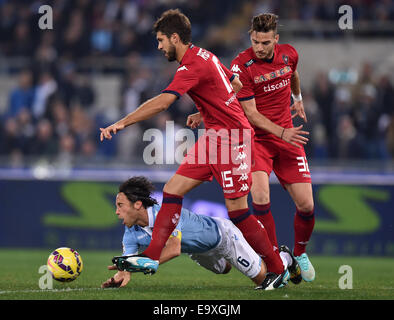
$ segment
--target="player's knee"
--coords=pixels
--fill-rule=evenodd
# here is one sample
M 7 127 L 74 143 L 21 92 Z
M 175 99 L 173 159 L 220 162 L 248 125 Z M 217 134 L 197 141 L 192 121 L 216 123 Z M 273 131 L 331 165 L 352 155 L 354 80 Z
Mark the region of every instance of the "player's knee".
M 312 199 L 312 201 L 308 200 L 306 200 L 298 204 L 297 205 L 297 210 L 304 213 L 313 213 L 314 209 L 314 204 Z
M 163 192 L 169 194 L 178 196 L 182 196 L 183 194 L 181 187 L 177 185 L 177 184 L 170 180 L 165 184 L 163 188 Z
M 260 191 L 254 191 L 252 194 L 253 202 L 259 204 L 266 204 L 270 202 L 270 197 L 269 192 L 266 192 L 262 190 L 258 190 Z
M 171 182 L 172 181 L 168 181 L 164 186 L 163 188 L 163 192 L 170 194 L 172 194 L 176 193 L 176 191 Z

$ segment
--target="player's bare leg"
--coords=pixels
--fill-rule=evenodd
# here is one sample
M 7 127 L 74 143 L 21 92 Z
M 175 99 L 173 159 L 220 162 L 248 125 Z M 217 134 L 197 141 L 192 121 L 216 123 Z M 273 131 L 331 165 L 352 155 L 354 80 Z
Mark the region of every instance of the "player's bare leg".
M 256 218 L 263 224 L 267 232 L 269 238 L 275 250 L 277 250 L 278 247 L 275 224 L 271 211 L 270 206 L 270 195 L 269 178 L 268 174 L 264 171 L 257 171 L 252 173 L 252 177 L 253 183 L 251 187 L 251 193 L 253 201 L 253 213 Z
M 183 196 L 196 187 L 203 183 L 203 181 L 194 179 L 177 174 L 174 174 L 170 179 L 165 185 L 162 191 L 174 195 Z
M 315 271 L 306 253 L 306 247 L 312 234 L 315 222 L 314 211 L 314 206 L 312 186 L 310 183 L 295 183 L 293 184 L 288 184 L 285 186 L 293 200 L 296 206 L 296 212 L 294 220 L 294 224 L 295 240 L 293 253 L 300 266 L 302 278 L 309 282 L 315 280 Z
M 314 208 L 313 194 L 312 189 L 312 185 L 309 183 L 294 183 L 292 184 L 286 184 L 285 186 L 287 190 L 292 198 L 298 210 L 305 212 L 312 211 Z
M 251 192 L 253 199 L 254 202 L 258 204 L 264 205 L 270 202 L 270 198 L 269 179 L 268 174 L 264 171 L 257 171 L 252 173 L 252 177 L 253 183 L 251 187 Z

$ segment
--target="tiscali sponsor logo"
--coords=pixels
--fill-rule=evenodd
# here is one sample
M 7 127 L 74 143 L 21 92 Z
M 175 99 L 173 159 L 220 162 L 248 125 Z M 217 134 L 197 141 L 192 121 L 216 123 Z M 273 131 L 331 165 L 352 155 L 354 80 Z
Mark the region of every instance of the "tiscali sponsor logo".
M 265 92 L 276 91 L 274 90 L 280 89 L 289 85 L 290 83 L 290 79 L 285 79 L 276 84 L 268 85 L 263 87 L 264 91 Z

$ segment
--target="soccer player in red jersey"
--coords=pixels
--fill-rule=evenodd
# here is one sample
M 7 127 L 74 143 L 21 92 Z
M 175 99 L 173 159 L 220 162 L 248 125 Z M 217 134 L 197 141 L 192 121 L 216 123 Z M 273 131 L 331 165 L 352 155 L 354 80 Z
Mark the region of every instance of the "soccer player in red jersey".
M 253 184 L 251 188 L 254 215 L 261 221 L 266 229 L 274 247 L 278 247 L 274 221 L 270 208 L 269 175 L 274 171 L 282 186 L 288 191 L 296 206 L 296 211 L 294 220 L 295 240 L 293 253 L 300 265 L 302 277 L 306 281 L 313 281 L 315 277 L 315 271 L 306 253 L 306 246 L 311 236 L 314 225 L 314 205 L 310 171 L 303 146 L 308 140 L 304 135 L 309 133 L 302 130 L 302 126 L 294 128 L 291 119 L 299 115 L 306 123 L 307 119 L 304 110 L 301 93 L 299 75 L 297 71 L 298 53 L 290 44 L 278 44 L 277 22 L 278 16 L 268 13 L 253 17 L 250 32 L 251 47 L 240 53 L 231 63 L 231 70 L 238 75 L 243 85 L 242 89 L 237 93 L 237 97 L 255 131 L 255 165 L 252 170 Z M 290 109 L 291 95 L 295 103 Z
M 234 93 L 242 86 L 239 80 L 210 52 L 191 44 L 191 27 L 189 19 L 178 10 L 168 10 L 155 22 L 154 29 L 158 43 L 158 49 L 162 51 L 169 61 L 177 61 L 180 65 L 171 83 L 162 93 L 142 104 L 138 109 L 106 128 L 100 128 L 101 132 L 100 139 L 111 139 L 113 134 L 135 123 L 148 119 L 167 108 L 184 93 L 188 93 L 195 103 L 204 121 L 207 131 L 190 150 L 177 171 L 164 186 L 162 206 L 158 214 L 150 245 L 141 255 L 125 258 L 125 268 L 156 271 L 161 252 L 170 235 L 178 223 L 184 195 L 205 181 L 211 181 L 214 176 L 223 190 L 226 205 L 230 219 L 241 231 L 245 238 L 255 251 L 263 257 L 269 271 L 259 289 L 274 289 L 286 283 L 290 274 L 284 267 L 278 252 L 274 251 L 264 227 L 249 210 L 247 201 L 251 180 L 251 152 L 254 132 Z M 216 156 L 228 157 L 228 161 L 211 162 L 211 148 Z M 295 259 L 289 268 L 298 267 Z M 232 135 L 235 132 L 239 133 L 238 137 Z M 229 134 L 220 135 L 219 131 Z

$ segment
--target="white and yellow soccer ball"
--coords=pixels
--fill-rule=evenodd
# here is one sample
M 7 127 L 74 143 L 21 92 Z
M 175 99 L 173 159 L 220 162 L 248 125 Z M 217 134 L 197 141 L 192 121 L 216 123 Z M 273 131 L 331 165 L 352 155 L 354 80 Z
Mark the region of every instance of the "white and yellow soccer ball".
M 47 261 L 47 265 L 48 269 L 52 275 L 55 280 L 63 282 L 69 282 L 75 280 L 81 273 L 83 269 L 83 262 L 81 257 L 78 252 L 70 248 L 65 247 L 61 247 L 52 252 L 49 257 Z

